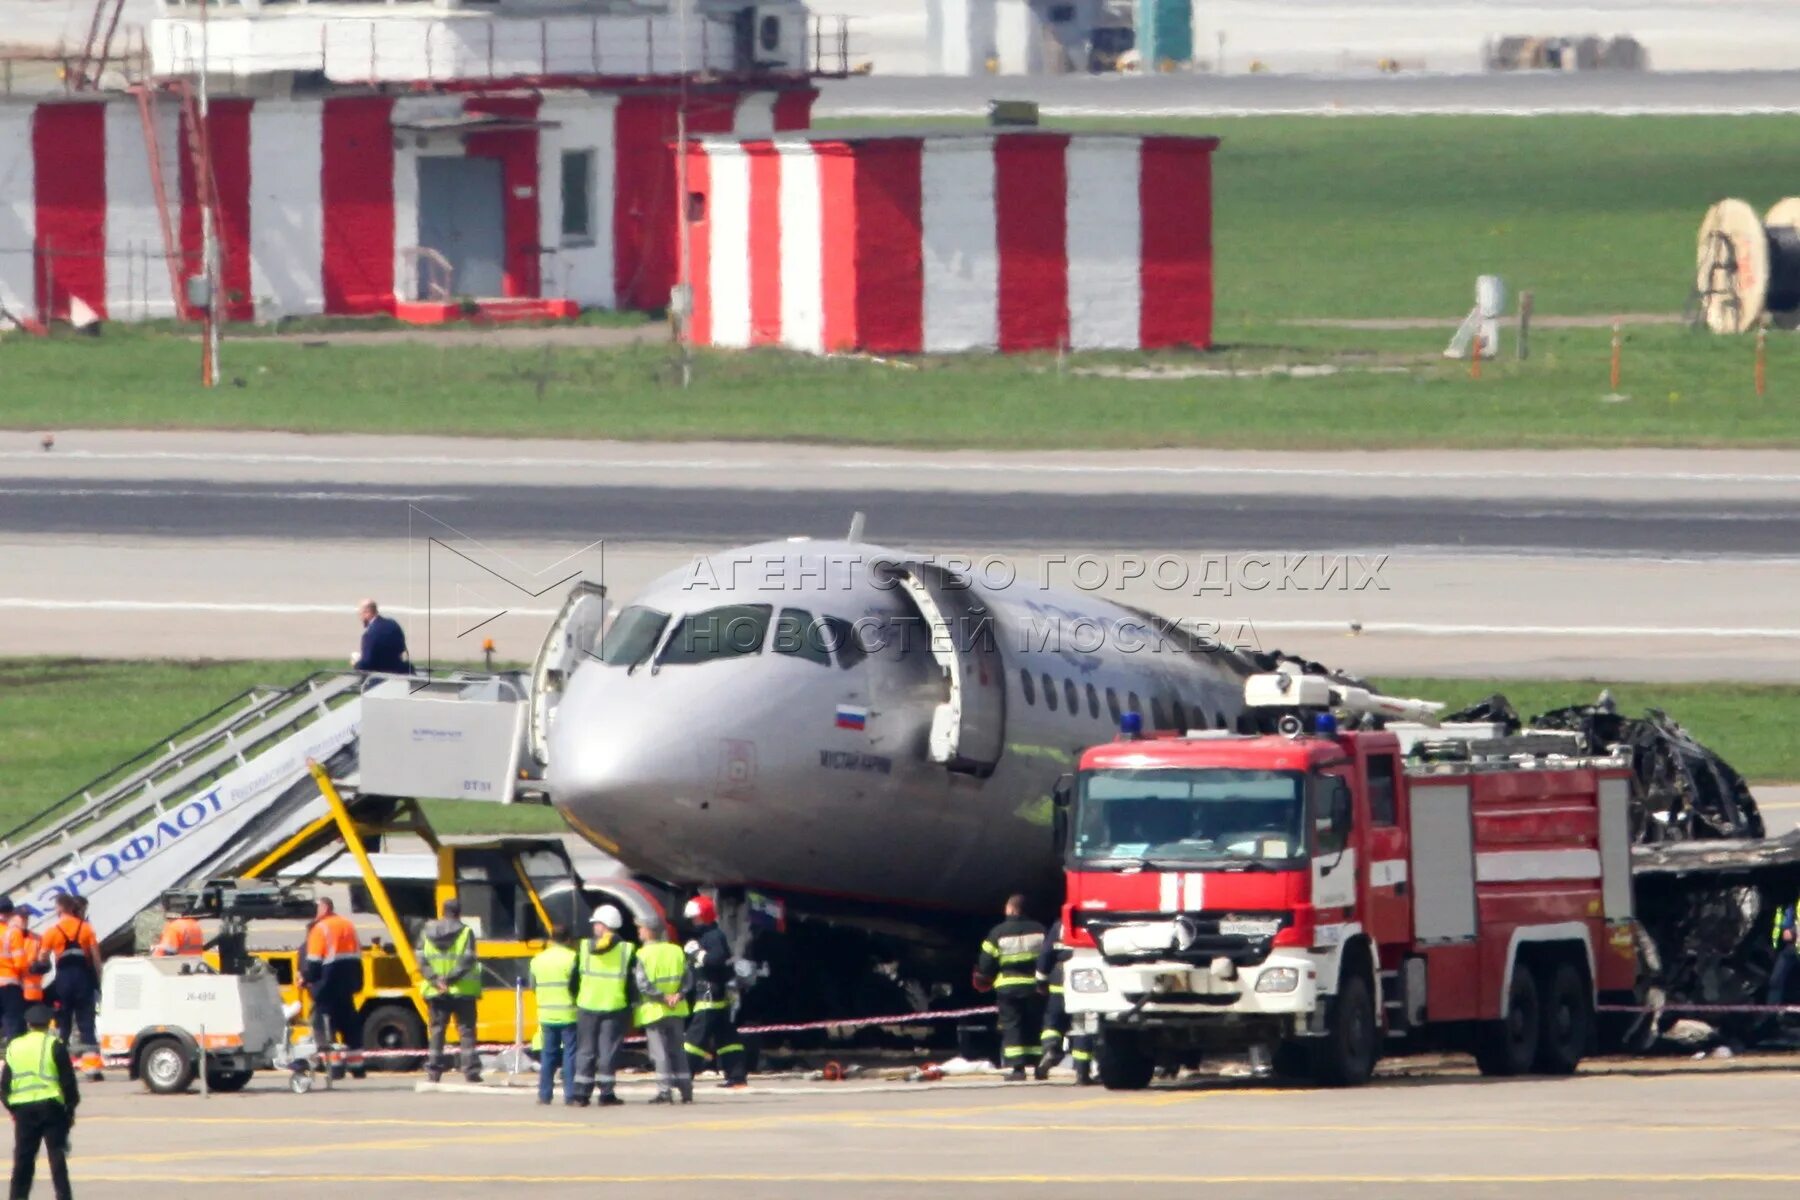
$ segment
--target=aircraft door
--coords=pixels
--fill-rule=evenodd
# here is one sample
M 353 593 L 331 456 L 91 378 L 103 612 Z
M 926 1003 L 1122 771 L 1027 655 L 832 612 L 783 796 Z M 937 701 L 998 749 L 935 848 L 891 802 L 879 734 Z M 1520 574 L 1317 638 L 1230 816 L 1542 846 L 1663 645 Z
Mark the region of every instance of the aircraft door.
M 558 614 L 551 624 L 534 663 L 530 701 L 529 737 L 531 753 L 540 764 L 548 764 L 548 740 L 551 715 L 570 677 L 593 656 L 597 656 L 607 610 L 606 589 L 600 584 L 580 579 L 569 591 Z
M 965 580 L 934 564 L 908 562 L 886 564 L 885 574 L 914 604 L 931 635 L 930 650 L 947 677 L 948 695 L 934 711 L 929 744 L 932 761 L 944 764 L 949 771 L 985 778 L 996 768 L 1005 746 L 1005 702 L 1004 669 L 990 612 Z

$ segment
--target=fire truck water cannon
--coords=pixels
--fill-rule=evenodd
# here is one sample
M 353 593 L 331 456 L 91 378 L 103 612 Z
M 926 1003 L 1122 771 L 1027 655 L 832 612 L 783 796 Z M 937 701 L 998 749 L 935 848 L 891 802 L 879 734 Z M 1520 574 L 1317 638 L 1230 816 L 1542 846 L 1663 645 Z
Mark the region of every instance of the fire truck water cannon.
M 1318 719 L 1338 712 L 1357 718 L 1371 717 L 1436 725 L 1445 704 L 1423 700 L 1391 697 L 1321 675 L 1306 673 L 1300 664 L 1289 662 L 1274 672 L 1249 676 L 1245 683 L 1246 705 L 1255 710 L 1288 710 L 1277 716 L 1276 731 L 1291 737 L 1306 732 L 1333 732 L 1335 720 L 1322 727 Z

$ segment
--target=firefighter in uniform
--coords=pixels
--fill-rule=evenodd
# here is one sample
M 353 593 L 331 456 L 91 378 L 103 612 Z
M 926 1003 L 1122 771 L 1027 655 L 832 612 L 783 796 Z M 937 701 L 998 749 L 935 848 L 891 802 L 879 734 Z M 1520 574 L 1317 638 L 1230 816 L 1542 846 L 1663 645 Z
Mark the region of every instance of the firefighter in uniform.
M 1002 1042 L 1003 1059 L 1009 1081 L 1024 1081 L 1026 1068 L 1040 1054 L 1039 1029 L 1043 1011 L 1042 999 L 1037 990 L 1036 967 L 1045 939 L 1045 927 L 1025 916 L 1025 896 L 1014 894 L 1006 903 L 1004 920 L 992 929 L 983 943 L 973 974 L 973 986 L 979 991 L 994 991 Z
M 460 1067 L 468 1083 L 481 1082 L 478 1054 L 477 1007 L 483 987 L 474 931 L 460 920 L 460 902 L 453 896 L 443 901 L 441 919 L 424 927 L 417 950 L 423 977 L 421 992 L 426 1001 L 429 1019 L 427 1078 L 435 1084 L 441 1077 L 446 1065 L 445 1043 L 449 1024 L 455 1022 L 459 1039 Z
M 624 1103 L 615 1093 L 617 1053 L 631 1027 L 631 972 L 635 947 L 618 936 L 624 922 L 623 914 L 610 903 L 597 908 L 593 916 L 593 936 L 582 941 L 577 958 L 578 991 L 576 996 L 577 1044 L 575 1091 L 572 1103 L 586 1107 L 597 1084 L 600 1106 L 612 1106 Z
M 312 1034 L 321 1054 L 331 1055 L 336 1039 L 342 1039 L 349 1070 L 361 1078 L 365 1070 L 362 1055 L 362 1019 L 355 1000 L 365 984 L 360 941 L 350 918 L 335 913 L 334 903 L 328 898 L 318 899 L 315 918 L 308 930 L 301 975 L 312 995 Z M 341 1079 L 346 1071 L 344 1062 L 331 1065 L 331 1077 Z
M 95 1030 L 95 1021 L 102 961 L 95 931 L 85 917 L 85 902 L 69 893 L 56 895 L 57 918 L 42 939 L 41 955 L 55 966 L 50 986 L 59 1031 L 67 1039 L 80 1067 L 94 1082 L 104 1079 Z
M 181 957 L 203 955 L 205 950 L 205 937 L 199 921 L 189 916 L 174 916 L 166 922 L 158 942 L 151 952 L 154 957 L 174 956 Z
M 0 1074 L 0 1096 L 14 1123 L 15 1141 L 9 1197 L 24 1200 L 30 1195 L 40 1144 L 48 1154 L 55 1200 L 70 1200 L 72 1194 L 66 1159 L 68 1140 L 80 1099 L 79 1083 L 65 1045 L 48 1031 L 52 1012 L 41 1004 L 32 1006 L 24 1016 L 29 1030 L 8 1044 Z
M 1047 996 L 1041 1039 L 1042 1053 L 1034 1075 L 1039 1080 L 1046 1079 L 1050 1070 L 1061 1060 L 1066 1036 L 1073 1060 L 1077 1086 L 1091 1083 L 1092 1053 L 1092 1035 L 1078 1032 L 1070 1036 L 1070 1021 L 1065 1007 L 1064 986 L 1064 960 L 1062 954 L 1062 925 L 1059 919 L 1050 926 L 1037 962 L 1036 979 L 1042 994 Z
M 672 1091 L 678 1091 L 682 1103 L 692 1103 L 692 1079 L 684 1044 L 684 1024 L 689 1011 L 688 997 L 693 981 L 684 949 L 667 940 L 665 925 L 655 918 L 647 917 L 639 921 L 640 943 L 633 972 L 639 998 L 634 1013 L 635 1021 L 645 1035 L 657 1075 L 658 1092 L 650 1103 L 665 1104 L 673 1102 Z
M 1772 941 L 1776 956 L 1771 971 L 1765 1003 L 1774 1006 L 1785 1004 L 1789 978 L 1794 969 L 1797 959 L 1796 930 L 1796 906 L 1789 905 L 1777 909 L 1772 931 Z
M 685 917 L 695 928 L 693 937 L 684 947 L 695 983 L 692 1016 L 687 1027 L 685 1048 L 693 1076 L 716 1064 L 723 1077 L 722 1088 L 739 1088 L 747 1085 L 746 1051 L 732 1018 L 730 990 L 735 978 L 732 953 L 726 937 L 718 927 L 716 909 L 711 899 L 702 895 L 689 901 L 684 910 Z
M 576 995 L 578 980 L 578 954 L 571 944 L 573 939 L 567 926 L 558 925 L 552 928 L 548 946 L 532 959 L 529 968 L 535 996 L 540 1039 L 540 1075 L 537 1101 L 541 1106 L 551 1104 L 556 1071 L 561 1066 L 565 1104 L 574 1104 L 576 1095 L 576 1058 L 577 1044 Z

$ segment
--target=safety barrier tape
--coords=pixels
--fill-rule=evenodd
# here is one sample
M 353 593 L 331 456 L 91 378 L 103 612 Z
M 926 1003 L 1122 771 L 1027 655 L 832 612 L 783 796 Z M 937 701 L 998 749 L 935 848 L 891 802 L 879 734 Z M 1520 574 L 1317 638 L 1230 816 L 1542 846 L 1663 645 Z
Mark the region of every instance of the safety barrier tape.
M 914 1013 L 876 1017 L 832 1019 L 800 1023 L 774 1024 L 739 1027 L 739 1034 L 756 1034 L 798 1032 L 835 1028 L 858 1028 L 915 1024 L 993 1015 L 998 1010 L 992 1005 L 955 1010 Z M 423 1048 L 394 1050 L 369 1049 L 360 1053 L 363 1059 L 416 1058 L 428 1052 Z M 478 1053 L 500 1053 L 518 1048 L 516 1043 L 479 1043 L 476 1048 Z M 107 1066 L 122 1067 L 130 1061 L 125 1057 L 107 1057 Z M 640 1043 L 644 1040 L 641 1034 L 626 1038 L 626 1044 Z M 344 1054 L 341 1049 L 333 1054 Z
M 1667 1004 L 1658 1006 L 1630 1005 L 1595 1005 L 1596 1012 L 1632 1013 L 1707 1014 L 1753 1013 L 1770 1014 L 1800 1013 L 1800 1005 L 1728 1005 L 1706 1004 Z

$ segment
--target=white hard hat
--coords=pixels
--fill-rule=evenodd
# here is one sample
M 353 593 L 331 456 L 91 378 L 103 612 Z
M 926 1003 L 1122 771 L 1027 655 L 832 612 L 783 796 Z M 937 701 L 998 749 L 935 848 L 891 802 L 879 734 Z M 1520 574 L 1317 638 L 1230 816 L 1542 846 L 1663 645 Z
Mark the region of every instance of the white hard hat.
M 624 918 L 617 906 L 606 904 L 595 909 L 592 920 L 594 924 L 603 925 L 610 930 L 617 931 L 623 928 Z

